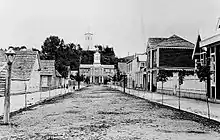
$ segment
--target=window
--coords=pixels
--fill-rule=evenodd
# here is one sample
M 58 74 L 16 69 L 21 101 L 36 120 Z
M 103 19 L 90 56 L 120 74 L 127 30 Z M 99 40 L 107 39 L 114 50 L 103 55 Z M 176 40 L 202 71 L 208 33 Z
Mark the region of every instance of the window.
M 203 51 L 200 55 L 200 61 L 203 66 L 205 63 L 206 53 L 204 52 Z
M 215 53 L 214 47 L 211 47 L 211 53 Z
M 48 80 L 47 76 L 42 76 L 42 87 L 48 87 Z
M 156 62 L 157 64 L 157 59 L 156 50 L 154 50 L 153 53 L 153 60 L 152 64 L 153 62 L 153 67 L 156 67 L 157 66 Z
M 50 86 L 52 86 L 52 76 L 48 76 L 48 81 L 47 85 Z
M 105 72 L 108 73 L 111 71 L 109 69 L 105 69 Z

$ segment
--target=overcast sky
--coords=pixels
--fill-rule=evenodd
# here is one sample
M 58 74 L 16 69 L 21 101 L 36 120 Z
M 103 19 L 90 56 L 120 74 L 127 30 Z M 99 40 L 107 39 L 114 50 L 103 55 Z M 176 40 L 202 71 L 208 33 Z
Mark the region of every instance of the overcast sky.
M 220 17 L 220 0 L 0 0 L 0 48 L 6 48 L 10 45 L 15 46 L 20 46 L 24 45 L 30 48 L 34 47 L 39 49 L 45 39 L 51 35 L 55 35 L 64 39 L 65 43 L 69 43 L 70 42 L 84 44 L 84 34 L 89 28 L 94 34 L 94 44 L 106 44 L 114 47 L 116 54 L 120 57 L 137 52 L 144 52 L 145 48 L 144 44 L 148 37 L 168 37 L 174 34 L 176 34 L 194 43 L 199 30 L 203 39 L 208 36 L 215 30 L 218 17 Z

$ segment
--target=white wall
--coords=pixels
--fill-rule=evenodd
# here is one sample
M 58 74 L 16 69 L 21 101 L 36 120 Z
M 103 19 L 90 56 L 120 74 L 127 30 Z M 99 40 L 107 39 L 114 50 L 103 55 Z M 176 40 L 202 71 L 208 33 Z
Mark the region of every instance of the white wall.
M 181 91 L 186 92 L 198 93 L 202 94 L 201 93 L 205 94 L 206 89 L 205 88 L 205 82 L 200 82 L 197 76 L 195 75 L 189 75 L 191 76 L 186 76 L 184 79 L 184 81 L 182 85 L 181 86 Z M 165 82 L 163 86 L 165 90 L 166 89 L 169 90 L 174 90 L 175 84 L 178 91 L 178 88 L 179 90 L 178 82 L 176 82 L 175 77 L 169 77 L 167 82 Z M 157 82 L 157 88 L 160 89 L 161 89 L 162 85 L 161 82 Z
M 39 91 L 40 89 L 40 71 L 38 71 L 39 67 L 38 59 L 36 58 L 32 71 L 30 76 L 30 80 L 26 81 L 14 80 L 12 80 L 11 85 L 11 93 L 24 93 L 25 91 L 25 83 L 27 87 L 26 92 L 30 92 Z
M 30 79 L 28 83 L 27 90 L 29 92 L 39 91 L 40 89 L 40 75 L 39 66 L 39 62 L 37 58 L 36 58 L 31 74 Z
M 28 81 L 21 81 L 15 80 L 17 81 L 12 80 L 11 83 L 11 92 L 12 94 L 17 93 L 24 93 L 25 91 L 25 82 L 27 85 Z

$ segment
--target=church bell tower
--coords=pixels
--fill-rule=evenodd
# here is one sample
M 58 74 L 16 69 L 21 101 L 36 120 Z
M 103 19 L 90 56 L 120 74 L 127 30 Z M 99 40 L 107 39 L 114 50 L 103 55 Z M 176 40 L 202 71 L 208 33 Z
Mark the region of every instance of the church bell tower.
M 100 65 L 101 63 L 101 56 L 99 52 L 98 51 L 97 49 L 96 52 L 94 54 L 94 64 L 96 65 Z
M 85 47 L 84 45 L 85 50 L 92 50 L 93 48 L 93 34 L 91 32 L 87 32 L 86 34 L 85 32 Z

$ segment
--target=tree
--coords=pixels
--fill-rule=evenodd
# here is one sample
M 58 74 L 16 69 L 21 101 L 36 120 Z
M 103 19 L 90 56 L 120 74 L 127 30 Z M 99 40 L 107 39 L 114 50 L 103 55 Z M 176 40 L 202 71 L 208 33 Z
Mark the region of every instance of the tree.
M 209 107 L 208 94 L 208 90 L 207 86 L 208 88 L 207 84 L 211 74 L 212 74 L 210 70 L 210 66 L 209 65 L 210 61 L 209 58 L 206 58 L 206 63 L 205 65 L 201 65 L 201 63 L 197 63 L 196 72 L 197 75 L 200 80 L 200 82 L 203 82 L 203 80 L 206 84 L 206 99 L 207 105 L 208 115 L 209 120 L 210 118 L 210 111 Z
M 69 66 L 71 70 L 79 70 L 80 63 L 81 64 L 93 64 L 93 59 L 94 51 L 87 50 L 83 50 L 80 44 L 76 44 L 72 43 L 65 44 L 64 40 L 59 38 L 58 36 L 50 36 L 48 37 L 47 37 L 42 46 L 41 45 L 42 50 L 40 53 L 40 58 L 44 60 L 55 60 L 55 67 L 62 76 L 63 77 L 67 77 L 68 75 L 68 68 Z M 104 47 L 100 45 L 95 46 L 98 48 L 101 54 L 101 62 L 102 64 L 113 65 L 117 68 L 117 64 L 118 60 L 116 56 L 115 55 L 113 48 L 107 47 L 109 46 Z
M 181 71 L 179 71 L 178 75 L 179 79 L 178 77 L 179 81 L 179 111 L 180 109 L 180 93 L 181 85 L 183 84 L 184 78 L 186 74 L 186 71 L 184 69 Z
M 66 44 L 71 48 L 69 49 L 76 50 L 76 45 L 73 43 L 68 43 L 70 44 Z
M 99 51 L 103 51 L 103 48 L 105 48 L 101 45 L 95 45 L 95 48 L 98 48 Z
M 84 81 L 87 85 L 88 84 L 90 83 L 90 80 L 88 76 L 87 75 Z
M 202 65 L 199 63 L 197 64 L 196 73 L 197 75 L 200 80 L 200 82 L 207 81 L 208 78 L 211 74 L 210 70 L 210 66 L 206 65 Z
M 84 80 L 84 75 L 80 75 L 80 73 L 78 71 L 77 73 L 74 77 L 74 75 L 71 75 L 72 80 L 75 79 L 78 83 L 78 89 L 80 89 L 80 82 Z
M 41 47 L 42 49 L 42 53 L 44 58 L 48 60 L 54 60 L 56 59 L 57 51 L 58 48 L 63 45 L 64 41 L 61 42 L 61 39 L 57 36 L 51 36 L 47 38 L 46 39 Z
M 164 81 L 165 83 L 168 79 L 168 76 L 166 71 L 164 70 L 159 70 L 159 72 L 157 76 L 157 80 L 158 82 L 161 81 L 162 85 L 162 93 L 163 91 L 163 87 Z M 163 92 L 162 94 L 162 105 L 163 103 Z
M 117 81 L 117 74 L 116 74 L 112 77 L 112 81 L 115 82 Z
M 42 46 L 42 50 L 40 53 L 41 59 L 46 60 L 55 60 L 55 67 L 63 77 L 67 77 L 68 75 L 68 68 L 69 66 L 71 70 L 75 70 L 79 68 L 80 60 L 79 62 L 79 57 L 81 54 L 82 49 L 80 45 L 80 44 L 75 45 L 74 43 L 65 44 L 63 39 L 61 39 L 57 36 L 51 36 L 47 38 L 46 39 Z
M 40 52 L 41 51 L 36 48 L 32 48 L 32 51 L 37 51 L 39 54 Z

